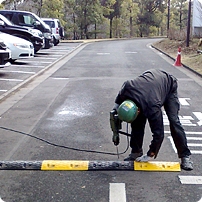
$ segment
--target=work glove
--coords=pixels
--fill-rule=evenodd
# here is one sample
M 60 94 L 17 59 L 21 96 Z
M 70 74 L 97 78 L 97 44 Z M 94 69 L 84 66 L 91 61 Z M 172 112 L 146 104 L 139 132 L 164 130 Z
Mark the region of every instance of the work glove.
M 151 160 L 152 158 L 152 157 L 145 155 L 142 156 L 135 159 L 137 160 L 134 161 L 139 162 L 147 162 Z

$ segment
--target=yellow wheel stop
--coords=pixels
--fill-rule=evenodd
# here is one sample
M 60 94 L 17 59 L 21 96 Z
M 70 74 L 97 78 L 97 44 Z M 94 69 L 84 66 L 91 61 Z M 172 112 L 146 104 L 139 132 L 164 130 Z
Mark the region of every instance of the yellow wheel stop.
M 181 171 L 180 164 L 177 162 L 165 162 L 155 161 L 151 161 L 149 162 L 134 162 L 134 170 L 145 171 Z
M 59 160 L 44 160 L 42 163 L 41 170 L 88 170 L 88 167 L 89 161 L 75 161 Z
M 143 163 L 144 162 L 126 161 L 91 161 L 69 160 L 53 160 L 31 161 L 24 161 L 19 160 L 15 161 L 0 161 L 0 170 L 44 170 L 42 171 L 55 170 L 73 171 L 77 171 L 108 170 L 112 170 L 143 171 L 181 171 L 180 164 L 177 162 L 172 162 L 154 161 Z

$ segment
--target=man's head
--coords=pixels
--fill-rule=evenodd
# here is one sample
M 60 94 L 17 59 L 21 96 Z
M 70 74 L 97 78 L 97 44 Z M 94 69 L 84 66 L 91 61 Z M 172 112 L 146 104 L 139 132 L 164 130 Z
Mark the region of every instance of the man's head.
M 136 118 L 138 114 L 139 113 L 138 108 L 134 102 L 130 100 L 127 100 L 123 102 L 119 107 L 117 113 L 118 111 L 118 115 L 119 119 L 128 123 L 132 123 Z

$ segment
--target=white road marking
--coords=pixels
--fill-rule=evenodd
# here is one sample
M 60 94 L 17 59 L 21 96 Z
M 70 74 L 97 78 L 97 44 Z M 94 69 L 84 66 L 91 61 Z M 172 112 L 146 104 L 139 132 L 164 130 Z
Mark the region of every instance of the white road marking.
M 110 53 L 97 53 L 97 55 L 110 55 Z
M 19 71 L 12 71 L 4 70 L 2 71 L 1 69 L 1 72 L 16 73 L 20 73 L 27 74 L 35 74 L 35 72 L 31 72 Z
M 190 116 L 179 116 L 180 121 L 183 126 L 197 126 L 197 125 L 192 123 L 191 121 L 195 120 Z M 163 113 L 163 119 L 164 125 L 169 125 L 169 121 L 165 111 Z
M 136 54 L 138 52 L 124 52 L 127 54 Z
M 185 106 L 189 106 L 190 104 L 186 101 L 189 100 L 191 99 L 189 98 L 179 98 L 179 101 L 181 105 Z
M 198 135 L 202 135 L 202 132 L 194 132 L 192 131 L 188 132 L 190 131 L 186 131 L 184 132 L 188 135 L 196 135 L 194 134 Z M 170 131 L 164 131 L 165 134 L 170 134 Z M 186 137 L 188 138 L 198 138 L 196 137 Z M 200 139 L 199 137 L 199 140 L 202 140 L 202 138 Z M 196 140 L 197 140 L 198 139 L 196 139 Z
M 54 78 L 52 79 L 59 80 L 66 80 L 70 78 L 64 78 L 60 77 L 62 78 Z
M 43 60 L 44 59 L 50 60 L 48 59 L 54 60 L 52 59 L 57 59 L 57 57 L 45 58 L 47 57 L 42 57 L 38 58 Z
M 39 62 L 42 63 L 48 63 L 49 64 L 53 62 Z
M 177 149 L 176 148 L 172 137 L 170 135 L 168 138 L 170 141 L 173 149 L 175 153 L 177 153 Z
M 126 196 L 125 183 L 110 183 L 109 192 L 109 202 L 126 202 Z
M 191 153 L 194 154 L 202 154 L 202 143 L 197 143 L 199 142 L 195 143 L 191 143 L 189 142 L 187 143 L 189 147 L 201 147 L 201 150 L 197 150 L 193 149 L 190 148 Z M 177 153 L 177 149 L 176 148 L 172 137 L 170 136 L 168 136 L 168 138 L 170 141 L 173 149 L 175 153 Z M 193 140 L 198 141 L 202 141 L 202 137 L 187 137 L 187 139 L 188 141 Z M 167 130 L 166 132 L 168 132 Z
M 7 90 L 0 90 L 0 92 L 7 92 Z
M 46 66 L 33 65 L 29 65 L 25 64 L 27 65 L 12 65 L 12 67 L 21 67 L 25 66 L 31 68 L 29 67 L 33 68 L 31 67 L 36 68 L 44 68 Z
M 178 176 L 181 183 L 182 184 L 202 184 L 202 176 L 182 176 L 180 175 Z
M 202 147 L 202 144 L 198 143 L 188 143 L 188 146 L 191 147 Z
M 16 79 L 4 79 L 0 78 L 0 80 L 5 81 L 19 81 L 19 82 L 24 80 Z
M 187 140 L 200 140 L 198 141 L 202 140 L 202 137 L 187 137 Z
M 202 135 L 202 132 L 191 132 L 193 131 L 189 132 L 185 131 L 186 134 L 191 134 Z
M 193 154 L 202 154 L 202 151 L 198 150 L 199 151 L 195 150 L 191 150 L 189 151 Z
M 200 112 L 193 112 L 193 113 L 199 120 L 200 121 L 196 123 L 200 126 L 202 126 L 202 113 Z

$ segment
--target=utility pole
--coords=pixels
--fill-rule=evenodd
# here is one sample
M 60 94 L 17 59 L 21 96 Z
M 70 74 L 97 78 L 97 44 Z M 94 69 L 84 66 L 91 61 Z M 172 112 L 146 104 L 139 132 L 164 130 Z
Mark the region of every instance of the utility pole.
M 191 12 L 191 0 L 189 0 L 189 5 L 188 14 L 188 18 L 187 31 L 187 42 L 186 46 L 189 47 L 190 33 L 190 26 Z
M 170 0 L 168 0 L 168 11 L 167 24 L 167 38 L 169 34 L 169 30 L 170 16 Z

